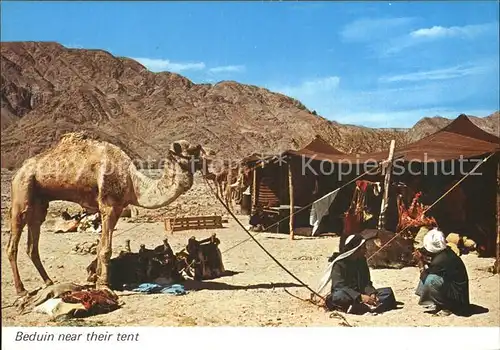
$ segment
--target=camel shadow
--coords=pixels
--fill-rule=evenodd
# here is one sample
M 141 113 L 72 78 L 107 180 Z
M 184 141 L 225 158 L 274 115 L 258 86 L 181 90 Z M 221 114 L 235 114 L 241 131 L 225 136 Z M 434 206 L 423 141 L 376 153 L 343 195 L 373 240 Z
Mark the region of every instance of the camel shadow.
M 222 282 L 208 281 L 200 281 L 190 280 L 183 283 L 186 290 L 196 291 L 203 290 L 246 290 L 265 289 L 269 289 L 291 287 L 301 287 L 301 285 L 294 283 L 263 283 L 251 285 L 243 286 L 245 285 L 233 285 Z

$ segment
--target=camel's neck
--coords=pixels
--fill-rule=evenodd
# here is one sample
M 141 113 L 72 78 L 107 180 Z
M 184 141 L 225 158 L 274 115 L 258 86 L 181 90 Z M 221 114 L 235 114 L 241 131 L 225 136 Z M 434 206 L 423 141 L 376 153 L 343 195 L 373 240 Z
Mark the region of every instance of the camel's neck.
M 150 209 L 160 208 L 171 203 L 181 195 L 192 187 L 193 183 L 193 174 L 187 170 L 183 169 L 179 164 L 169 157 L 166 161 L 163 176 L 159 179 L 151 179 L 136 169 L 131 171 L 136 197 L 136 202 L 134 205 Z

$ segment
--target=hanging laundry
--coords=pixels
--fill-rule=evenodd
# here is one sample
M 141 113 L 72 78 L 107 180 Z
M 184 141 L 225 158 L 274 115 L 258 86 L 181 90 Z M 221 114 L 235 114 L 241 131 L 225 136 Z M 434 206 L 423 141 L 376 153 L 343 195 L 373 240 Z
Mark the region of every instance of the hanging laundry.
M 321 221 L 323 217 L 327 215 L 330 207 L 337 195 L 340 189 L 337 189 L 331 192 L 317 200 L 312 205 L 310 216 L 310 223 L 313 227 L 311 236 L 314 236 L 319 227 Z

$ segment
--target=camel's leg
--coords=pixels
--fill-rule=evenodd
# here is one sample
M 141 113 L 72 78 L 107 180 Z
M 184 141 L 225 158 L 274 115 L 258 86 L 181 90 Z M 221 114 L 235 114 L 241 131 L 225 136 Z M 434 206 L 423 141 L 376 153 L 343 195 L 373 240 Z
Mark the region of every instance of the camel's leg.
M 100 209 L 102 221 L 102 229 L 101 238 L 98 249 L 97 266 L 97 272 L 98 278 L 96 284 L 97 288 L 105 288 L 109 289 L 109 263 L 112 253 L 112 236 L 114 229 L 122 211 L 123 207 L 115 207 L 107 205 L 101 205 Z
M 19 243 L 23 229 L 26 224 L 26 215 L 28 208 L 27 202 L 22 205 L 16 204 L 14 200 L 10 211 L 11 215 L 10 223 L 11 229 L 9 241 L 7 247 L 7 253 L 10 264 L 12 270 L 15 288 L 18 295 L 23 295 L 28 294 L 21 280 L 18 268 L 17 259 L 18 249 Z
M 41 261 L 39 253 L 39 248 L 40 228 L 45 219 L 47 212 L 48 207 L 48 203 L 43 201 L 38 201 L 33 204 L 31 209 L 28 213 L 27 219 L 28 231 L 28 236 L 27 253 L 40 275 L 44 282 L 46 286 L 52 285 L 53 283 L 49 277 Z
M 230 185 L 229 186 L 229 182 L 226 187 L 225 199 L 226 205 L 231 211 L 233 211 L 232 194 L 232 189 Z
M 223 181 L 219 183 L 220 191 L 220 195 L 221 199 L 224 199 L 224 195 L 225 183 L 226 185 L 225 181 Z
M 218 181 L 216 184 L 216 190 L 217 196 L 219 199 L 222 195 L 221 190 L 221 185 Z
M 213 182 L 214 183 L 215 191 L 217 198 L 219 195 L 219 190 L 218 183 L 215 179 Z
M 235 191 L 235 204 L 240 204 L 241 202 L 242 196 L 242 192 L 241 188 L 238 187 Z

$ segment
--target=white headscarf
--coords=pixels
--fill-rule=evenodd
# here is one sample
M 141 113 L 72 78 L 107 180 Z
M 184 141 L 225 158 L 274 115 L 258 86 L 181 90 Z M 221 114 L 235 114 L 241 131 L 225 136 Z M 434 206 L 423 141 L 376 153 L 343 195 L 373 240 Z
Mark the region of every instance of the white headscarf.
M 346 258 L 351 255 L 361 247 L 366 241 L 363 237 L 358 245 L 347 251 L 337 256 L 328 266 L 322 278 L 321 278 L 317 293 L 321 295 L 321 293 L 326 286 L 327 286 L 331 279 L 331 272 L 333 267 L 335 263 Z M 348 245 L 355 236 L 356 235 L 351 235 L 347 237 L 344 246 Z
M 423 246 L 428 252 L 433 253 L 438 253 L 446 249 L 447 245 L 445 238 L 443 233 L 436 228 L 435 228 L 431 230 L 424 236 L 423 241 Z

